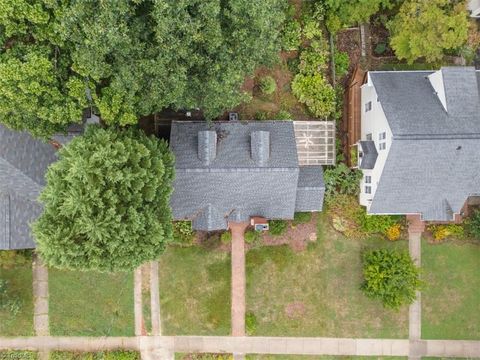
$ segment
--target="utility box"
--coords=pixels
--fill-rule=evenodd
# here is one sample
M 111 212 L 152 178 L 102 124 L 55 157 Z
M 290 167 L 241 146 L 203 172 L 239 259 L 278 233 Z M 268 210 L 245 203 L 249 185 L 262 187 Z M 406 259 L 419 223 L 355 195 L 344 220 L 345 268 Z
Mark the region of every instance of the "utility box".
M 250 222 L 253 227 L 254 227 L 255 231 L 260 231 L 258 232 L 264 231 L 268 231 L 269 229 L 269 224 L 267 219 L 263 217 L 255 216 L 253 217 L 251 217 Z

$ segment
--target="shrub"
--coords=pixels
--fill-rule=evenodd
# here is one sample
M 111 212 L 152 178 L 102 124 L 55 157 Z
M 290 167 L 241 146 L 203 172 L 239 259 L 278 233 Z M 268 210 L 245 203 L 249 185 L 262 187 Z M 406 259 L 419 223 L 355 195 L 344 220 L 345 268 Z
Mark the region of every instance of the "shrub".
M 298 69 L 302 74 L 317 74 L 324 71 L 328 68 L 329 54 L 328 50 L 319 42 L 315 42 L 312 46 L 302 51 L 299 58 Z
M 480 209 L 473 212 L 473 213 L 467 221 L 465 226 L 466 228 L 466 233 L 471 237 L 475 239 L 479 239 L 480 241 Z
M 315 116 L 323 118 L 329 117 L 336 110 L 336 96 L 335 91 L 333 88 L 320 73 L 310 74 L 304 74 L 300 73 L 295 76 L 292 83 L 292 92 L 297 97 L 298 101 L 306 105 L 308 108 Z
M 363 211 L 359 213 L 358 221 L 362 230 L 366 233 L 372 234 L 379 233 L 386 234 L 388 230 L 399 222 L 401 218 L 400 216 L 380 215 L 368 215 L 364 209 L 362 208 Z
M 292 113 L 291 115 L 288 111 L 282 110 L 280 110 L 275 116 L 274 118 L 277 120 L 292 120 L 293 118 Z
M 269 95 L 274 93 L 276 90 L 276 82 L 274 78 L 270 76 L 266 76 L 262 78 L 261 77 L 259 84 L 262 93 Z
M 324 172 L 324 178 L 326 189 L 326 195 L 327 201 L 335 194 L 357 195 L 359 190 L 359 183 L 362 176 L 362 172 L 358 170 L 348 168 L 344 163 L 340 163 L 335 167 L 331 167 L 327 168 Z
M 245 232 L 245 241 L 249 244 L 254 244 L 260 241 L 261 237 L 260 232 L 252 230 L 249 230 Z
M 447 238 L 452 237 L 462 239 L 465 235 L 463 226 L 458 224 L 444 224 L 440 225 L 432 225 L 428 226 L 428 230 L 432 232 L 433 238 L 437 241 L 441 241 Z
M 312 213 L 310 212 L 297 212 L 294 214 L 294 218 L 293 223 L 296 224 L 308 223 L 311 219 L 312 217 Z
M 375 54 L 380 55 L 384 54 L 386 50 L 386 43 L 378 43 L 375 48 L 374 50 Z
M 13 316 L 17 315 L 21 308 L 22 303 L 20 298 L 11 293 L 9 286 L 9 281 L 2 279 L 0 279 L 0 310 L 8 310 Z
M 301 41 L 301 35 L 302 33 L 300 23 L 293 19 L 286 22 L 283 29 L 282 36 L 282 46 L 283 50 L 289 51 L 296 50 L 300 47 Z
M 247 312 L 246 314 L 245 321 L 245 325 L 247 334 L 250 335 L 250 336 L 255 334 L 257 326 L 257 319 L 254 313 L 250 312 Z
M 401 234 L 401 226 L 400 224 L 396 224 L 389 227 L 386 232 L 386 235 L 389 240 L 394 241 L 399 239 Z
M 278 236 L 282 235 L 285 231 L 286 231 L 288 223 L 284 220 L 270 220 L 269 223 L 269 231 L 271 235 Z
M 174 221 L 173 224 L 173 239 L 172 243 L 176 245 L 184 246 L 188 246 L 192 245 L 195 237 L 195 233 L 191 225 L 191 221 Z
M 232 239 L 232 235 L 230 231 L 227 230 L 221 234 L 220 239 L 223 244 L 228 244 L 230 243 Z
M 394 250 L 381 249 L 366 252 L 363 256 L 363 270 L 364 282 L 361 288 L 368 297 L 381 300 L 384 306 L 388 308 L 397 309 L 401 306 L 410 304 L 414 301 L 416 296 L 415 291 L 420 289 L 421 283 L 419 276 L 419 270 L 414 264 L 408 253 Z
M 348 73 L 350 62 L 348 54 L 345 52 L 336 52 L 334 55 L 335 69 L 336 75 L 339 79 L 343 77 Z

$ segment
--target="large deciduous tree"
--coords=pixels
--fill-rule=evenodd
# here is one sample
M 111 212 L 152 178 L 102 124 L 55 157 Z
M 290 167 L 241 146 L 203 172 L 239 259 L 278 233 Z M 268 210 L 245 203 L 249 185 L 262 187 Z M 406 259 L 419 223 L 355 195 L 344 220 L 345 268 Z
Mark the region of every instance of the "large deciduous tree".
M 104 129 L 97 126 L 89 126 L 83 136 L 76 138 L 59 151 L 59 160 L 50 167 L 46 176 L 47 184 L 40 198 L 44 205 L 44 212 L 32 227 L 37 244 L 37 249 L 48 265 L 61 268 L 80 269 L 95 269 L 103 271 L 130 270 L 145 262 L 158 257 L 172 237 L 171 212 L 168 202 L 172 190 L 171 183 L 174 175 L 173 158 L 166 143 L 132 129 Z
M 391 24 L 391 30 L 392 34 L 391 45 L 395 52 L 397 57 L 401 59 L 406 59 L 409 63 L 413 63 L 417 58 L 425 58 L 427 62 L 436 62 L 442 59 L 445 51 L 459 48 L 466 43 L 468 36 L 468 30 L 469 24 L 465 5 L 465 1 L 437 0 L 406 0 L 401 7 L 399 13 Z
M 283 19 L 286 0 L 266 0 L 254 2 L 247 0 L 138 0 L 50 1 L 30 0 L 0 1 L 0 40 L 3 46 L 0 52 L 0 64 L 4 66 L 6 72 L 15 72 L 19 63 L 26 62 L 30 53 L 36 53 L 39 46 L 43 48 L 42 67 L 30 69 L 31 75 L 47 79 L 40 85 L 58 91 L 54 100 L 67 103 L 62 122 L 80 121 L 75 117 L 85 103 L 97 106 L 106 124 L 135 124 L 139 116 L 154 113 L 167 107 L 203 109 L 207 118 L 212 118 L 242 102 L 247 97 L 240 89 L 245 76 L 252 74 L 258 65 L 271 63 L 276 59 L 279 48 L 279 34 Z M 6 120 L 6 115 L 0 114 L 0 121 L 16 128 L 24 127 L 36 135 L 49 135 L 65 125 L 53 116 L 49 118 L 41 111 L 35 112 L 36 106 L 32 106 L 26 126 L 22 118 Z M 16 83 L 7 83 L 8 87 L 0 86 L 0 97 L 16 96 L 8 89 L 16 87 Z M 13 54 L 8 54 L 10 47 L 23 47 L 23 56 L 17 55 L 15 63 L 9 60 Z M 45 92 L 29 92 L 33 104 L 42 102 Z M 38 132 L 34 127 L 36 115 L 44 129 Z M 5 113 L 14 112 L 14 107 L 5 101 Z M 83 91 L 79 91 L 78 80 L 82 82 Z M 75 80 L 75 92 L 69 88 Z

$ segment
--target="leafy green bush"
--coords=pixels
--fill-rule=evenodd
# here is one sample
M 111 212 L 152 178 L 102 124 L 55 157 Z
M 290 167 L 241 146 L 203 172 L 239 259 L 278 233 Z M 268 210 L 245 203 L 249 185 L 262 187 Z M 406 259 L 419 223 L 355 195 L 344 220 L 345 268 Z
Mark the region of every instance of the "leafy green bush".
M 259 84 L 262 93 L 269 95 L 274 93 L 276 90 L 276 82 L 274 78 L 270 76 L 266 76 L 262 78 L 261 77 Z
M 312 214 L 311 212 L 297 212 L 294 214 L 294 218 L 293 223 L 296 224 L 308 223 L 311 220 Z
M 230 231 L 227 230 L 221 234 L 220 239 L 223 244 L 228 244 L 230 243 L 232 239 L 232 235 Z
M 301 42 L 301 38 L 302 32 L 300 24 L 297 20 L 293 19 L 286 22 L 283 29 L 282 34 L 282 49 L 286 51 L 290 51 L 297 50 L 300 46 Z
M 359 183 L 362 176 L 362 172 L 358 170 L 348 168 L 344 163 L 340 163 L 335 167 L 331 167 L 327 168 L 324 172 L 324 178 L 326 189 L 326 194 L 327 202 L 333 195 L 338 194 L 357 195 L 359 190 Z
M 292 114 L 291 114 L 287 111 L 284 110 L 280 110 L 274 117 L 275 120 L 292 120 L 293 118 Z
M 374 50 L 375 54 L 380 55 L 384 54 L 386 50 L 386 43 L 378 43 L 375 48 Z
M 20 311 L 22 304 L 21 299 L 11 292 L 9 286 L 9 281 L 2 279 L 0 279 L 0 310 L 6 310 L 15 316 Z
M 269 232 L 271 235 L 278 236 L 282 235 L 286 230 L 288 225 L 286 221 L 284 220 L 270 220 L 269 223 Z
M 480 240 L 480 209 L 475 211 L 474 211 L 472 215 L 470 217 L 466 222 L 465 229 L 468 236 L 472 237 L 472 238 Z
M 410 304 L 414 301 L 416 296 L 415 292 L 421 288 L 421 282 L 419 278 L 419 270 L 414 264 L 408 253 L 394 250 L 381 249 L 366 252 L 363 256 L 363 270 L 364 282 L 361 288 L 368 297 L 381 300 L 384 306 L 388 308 L 397 309 L 401 306 Z
M 348 72 L 350 63 L 350 60 L 347 52 L 335 52 L 334 56 L 335 68 L 336 75 L 339 79 L 340 78 L 344 77 Z
M 246 314 L 245 321 L 245 325 L 247 334 L 251 336 L 252 335 L 254 335 L 257 327 L 257 319 L 254 313 L 252 312 L 247 312 Z
M 362 231 L 366 233 L 371 234 L 377 233 L 386 234 L 389 229 L 400 222 L 402 218 L 401 216 L 381 215 L 368 215 L 363 207 L 363 211 L 359 212 L 358 217 L 358 222 Z
M 250 244 L 254 244 L 260 241 L 261 240 L 261 236 L 260 232 L 252 230 L 249 230 L 245 232 L 245 239 L 246 243 Z
M 329 57 L 329 53 L 328 49 L 324 43 L 315 41 L 311 46 L 302 51 L 299 57 L 299 61 L 298 68 L 299 72 L 303 74 L 317 74 L 324 71 L 328 68 Z
M 436 241 L 440 241 L 452 237 L 458 239 L 463 239 L 465 235 L 464 225 L 459 224 L 441 224 L 437 225 L 429 225 L 428 228 L 429 231 L 432 232 L 433 237 Z
M 174 221 L 173 224 L 173 239 L 172 243 L 175 245 L 184 246 L 188 246 L 192 245 L 195 238 L 195 233 L 192 228 L 191 221 Z
M 336 96 L 335 91 L 333 88 L 320 73 L 312 74 L 304 74 L 300 73 L 295 76 L 292 83 L 292 92 L 297 97 L 298 101 L 306 105 L 313 114 L 318 117 L 328 117 L 336 110 Z

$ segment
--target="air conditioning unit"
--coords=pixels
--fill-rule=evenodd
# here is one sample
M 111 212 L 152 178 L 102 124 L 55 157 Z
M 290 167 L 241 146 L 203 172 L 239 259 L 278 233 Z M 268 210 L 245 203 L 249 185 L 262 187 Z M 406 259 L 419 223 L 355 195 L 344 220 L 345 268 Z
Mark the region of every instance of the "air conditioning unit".
M 239 117 L 237 112 L 229 112 L 229 121 L 238 121 Z
M 268 231 L 269 229 L 269 224 L 267 219 L 263 217 L 257 216 L 251 217 L 250 224 L 254 227 L 255 231 Z

